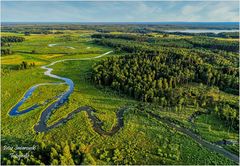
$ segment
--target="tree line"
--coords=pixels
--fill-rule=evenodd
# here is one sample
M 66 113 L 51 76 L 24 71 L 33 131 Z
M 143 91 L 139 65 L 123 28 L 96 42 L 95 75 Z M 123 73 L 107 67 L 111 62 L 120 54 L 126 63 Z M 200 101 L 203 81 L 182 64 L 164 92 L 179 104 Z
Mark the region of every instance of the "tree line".
M 10 153 L 16 154 L 16 157 L 10 158 L 8 157 L 6 153 L 2 156 L 1 164 L 6 165 L 72 165 L 91 164 L 95 164 L 95 162 L 93 158 L 89 154 L 84 152 L 85 145 L 84 145 L 80 143 L 77 144 L 72 142 L 69 142 L 65 141 L 67 142 L 54 143 L 50 144 L 46 144 L 43 142 L 41 142 L 36 145 L 36 149 L 32 151 L 16 151 Z M 28 157 L 22 157 L 18 159 L 17 156 L 20 156 L 25 154 L 28 152 Z
M 31 68 L 35 67 L 35 62 L 33 62 L 29 63 L 25 61 L 21 61 L 23 62 L 18 66 L 18 70 L 22 70 Z
M 196 36 L 211 37 L 227 38 L 232 38 L 237 39 L 239 38 L 239 34 L 238 32 L 229 32 L 213 33 L 208 32 L 206 33 L 197 33 L 181 32 L 171 32 L 161 31 L 157 31 L 157 33 L 164 34 L 178 35 L 181 36 Z M 237 29 L 235 30 L 237 31 Z
M 18 42 L 22 42 L 26 39 L 24 37 L 14 36 L 1 36 L 1 43 L 5 43 Z
M 9 47 L 12 45 L 9 43 L 18 42 L 22 42 L 26 39 L 25 38 L 17 36 L 1 36 L 1 55 L 10 55 L 14 53 L 10 48 L 3 48 L 5 47 Z
M 6 55 L 10 55 L 14 53 L 13 52 L 12 50 L 8 48 L 4 49 L 1 48 L 1 54 L 2 56 Z
M 189 43 L 186 43 L 185 39 L 175 39 L 169 38 L 163 39 L 164 42 L 159 45 L 158 43 L 151 42 L 147 42 L 135 40 L 136 39 L 140 37 L 135 37 L 138 35 L 132 35 L 127 34 L 127 40 L 120 39 L 116 38 L 109 38 L 112 36 L 116 36 L 111 34 L 107 34 L 107 36 L 111 36 L 108 38 L 104 38 L 100 37 L 95 40 L 95 43 L 106 46 L 113 47 L 115 48 L 116 52 L 123 51 L 125 51 L 131 53 L 137 53 L 142 52 L 156 55 L 163 51 L 162 50 L 166 51 L 173 50 L 176 52 L 184 52 L 184 54 L 193 54 L 200 57 L 205 63 L 209 63 L 214 65 L 215 66 L 220 67 L 224 66 L 228 67 L 229 66 L 233 67 L 238 68 L 238 61 L 239 61 L 237 53 L 221 50 L 217 49 L 211 50 L 203 48 L 196 48 L 192 46 L 194 45 L 189 45 Z M 125 35 L 123 34 L 119 34 L 121 35 L 116 35 L 121 37 Z M 99 36 L 103 36 L 101 34 L 95 34 Z M 135 39 L 132 41 L 128 40 L 130 39 Z M 142 37 L 142 35 L 139 36 Z
M 93 33 L 92 38 L 103 39 L 117 39 L 132 40 L 140 42 L 145 42 L 153 44 L 159 46 L 167 47 L 188 48 L 202 48 L 215 50 L 219 50 L 237 52 L 239 51 L 239 43 L 236 41 L 228 41 L 213 39 L 214 38 L 202 37 L 182 38 L 169 38 L 165 36 L 163 37 L 154 37 L 151 35 L 143 35 L 123 34 L 107 34 L 101 33 L 103 34 L 94 34 Z

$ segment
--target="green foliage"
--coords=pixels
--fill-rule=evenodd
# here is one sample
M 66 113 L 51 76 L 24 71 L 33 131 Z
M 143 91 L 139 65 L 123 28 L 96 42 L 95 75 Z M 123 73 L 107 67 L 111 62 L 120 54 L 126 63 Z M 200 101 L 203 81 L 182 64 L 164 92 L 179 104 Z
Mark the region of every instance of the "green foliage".
M 96 163 L 94 159 L 93 158 L 90 153 L 85 153 L 84 156 L 83 164 L 86 165 L 96 165 Z
M 238 82 L 237 71 L 233 74 L 226 74 L 222 70 L 218 70 L 213 67 L 206 64 L 202 64 L 197 57 L 191 55 L 183 54 L 179 55 L 179 54 L 170 52 L 169 54 L 163 55 L 143 55 L 129 55 L 118 57 L 111 57 L 93 66 L 93 72 L 92 79 L 96 84 L 109 86 L 118 91 L 125 93 L 142 101 L 146 101 L 150 102 L 159 100 L 162 97 L 166 97 L 168 101 L 171 97 L 174 88 L 190 82 L 201 82 L 208 85 L 214 85 L 226 91 L 230 89 L 235 93 L 238 92 Z
M 212 142 L 215 142 L 220 141 L 224 139 L 228 140 L 229 139 L 237 140 L 238 138 L 238 134 L 234 128 L 229 125 L 231 124 L 227 124 L 226 121 L 219 119 L 219 118 L 216 114 L 212 113 L 213 114 L 200 115 L 202 116 L 197 117 L 194 123 L 195 127 L 196 125 L 196 130 L 203 138 L 208 140 Z
M 11 152 L 13 154 L 18 157 L 19 155 L 20 160 L 10 160 L 6 158 L 9 155 L 5 153 L 3 155 L 4 157 L 1 164 L 12 165 L 12 164 L 17 165 L 21 164 L 22 165 L 38 165 L 42 164 L 49 165 L 60 165 L 58 164 L 65 165 L 78 165 L 82 163 L 84 161 L 80 158 L 83 154 L 81 151 L 80 154 L 78 150 L 79 148 L 79 144 L 72 143 L 74 142 L 69 143 L 77 147 L 77 149 L 73 150 L 70 149 L 68 141 L 64 143 L 62 142 L 60 147 L 57 143 L 52 143 L 47 145 L 43 142 L 38 143 L 40 144 L 34 145 L 38 148 L 32 151 L 21 151 L 15 150 Z M 29 155 L 25 158 L 24 155 L 26 156 L 27 153 Z M 24 156 L 22 157 L 20 157 L 20 156 Z M 14 158 L 17 159 L 16 157 Z
M 30 153 L 29 158 L 19 160 L 10 158 L 8 152 L 2 151 L 2 164 L 48 165 L 73 164 L 109 165 L 136 164 L 140 165 L 155 164 L 221 164 L 225 165 L 234 163 L 223 156 L 217 154 L 198 144 L 190 138 L 174 130 L 167 125 L 156 120 L 146 113 L 141 105 L 137 108 L 131 108 L 123 114 L 124 126 L 113 136 L 101 136 L 93 130 L 91 121 L 86 113 L 77 114 L 69 121 L 45 133 L 36 134 L 32 128 L 37 122 L 43 107 L 30 112 L 22 116 L 12 118 L 8 116 L 9 109 L 18 101 L 28 88 L 40 82 L 55 82 L 57 81 L 43 75 L 43 69 L 30 67 L 32 62 L 37 66 L 47 64 L 57 60 L 76 58 L 88 58 L 93 57 L 110 50 L 92 43 L 90 36 L 95 30 L 108 32 L 112 30 L 138 32 L 139 34 L 122 34 L 117 37 L 101 38 L 97 43 L 116 48 L 116 53 L 120 54 L 124 51 L 135 54 L 120 57 L 110 58 L 98 63 L 93 67 L 99 88 L 90 83 L 91 66 L 99 59 L 59 63 L 54 65 L 54 74 L 72 79 L 75 84 L 75 88 L 68 101 L 61 107 L 55 110 L 51 116 L 47 125 L 52 124 L 80 106 L 87 105 L 97 110 L 94 114 L 103 124 L 102 128 L 109 132 L 117 122 L 115 111 L 124 105 L 130 107 L 134 103 L 141 103 L 128 98 L 127 95 L 140 100 L 155 103 L 155 108 L 148 106 L 147 109 L 167 118 L 176 124 L 189 127 L 188 119 L 194 111 L 210 109 L 216 112 L 211 114 L 216 122 L 210 125 L 211 131 L 206 132 L 206 136 L 213 133 L 215 139 L 221 139 L 226 132 L 221 135 L 222 128 L 217 131 L 214 127 L 227 122 L 227 129 L 230 125 L 235 126 L 234 119 L 239 115 L 232 113 L 238 109 L 238 99 L 230 93 L 236 93 L 235 86 L 237 82 L 235 79 L 238 74 L 238 55 L 232 52 L 219 51 L 228 49 L 235 44 L 219 42 L 222 48 L 212 48 L 203 44 L 207 42 L 192 41 L 198 44 L 198 48 L 192 48 L 191 39 L 185 40 L 173 39 L 171 35 L 159 38 L 147 33 L 149 27 L 136 29 L 134 25 L 129 27 L 109 26 L 83 26 L 73 25 L 37 26 L 27 29 L 24 25 L 10 29 L 4 26 L 4 30 L 20 32 L 13 35 L 23 36 L 26 31 L 37 35 L 25 36 L 26 41 L 17 43 L 11 43 L 11 49 L 15 54 L 2 57 L 2 66 L 4 74 L 2 78 L 2 136 L 10 146 L 17 138 L 39 142 L 37 150 Z M 51 98 L 65 90 L 65 86 L 58 85 L 57 87 L 53 86 L 40 87 L 32 97 L 25 103 L 24 107 L 43 101 L 47 98 Z M 28 70 L 12 70 L 14 66 L 18 66 L 22 61 Z M 236 132 L 230 128 L 230 134 L 235 140 Z M 209 121 L 202 121 L 208 131 Z M 205 135 L 197 126 L 200 136 Z M 47 46 L 53 43 L 59 44 L 52 47 Z M 114 91 L 102 85 L 109 85 Z M 66 46 L 71 46 L 77 49 L 70 49 Z M 5 44 L 4 49 L 10 47 Z M 68 29 L 79 29 L 74 31 Z M 196 74 L 202 77 L 197 78 Z M 224 93 L 220 89 L 229 93 Z
M 10 48 L 2 49 L 1 47 L 1 56 L 8 55 L 9 55 L 13 54 L 12 50 L 8 49 Z
M 169 34 L 164 33 L 163 38 L 148 37 L 148 36 L 141 35 L 121 34 L 96 34 L 92 35 L 93 38 L 102 39 L 114 39 L 118 39 L 131 40 L 139 42 L 146 42 L 145 45 L 148 45 L 149 43 L 154 46 L 155 45 L 164 47 L 183 48 L 201 48 L 215 50 L 221 50 L 234 52 L 238 52 L 239 48 L 239 43 L 236 41 L 229 41 L 219 40 L 211 38 L 205 37 L 182 38 L 178 39 L 172 38 L 168 38 Z M 103 44 L 106 44 L 108 40 L 103 40 L 101 41 L 97 40 L 96 42 Z
M 14 42 L 22 42 L 26 39 L 24 37 L 14 36 L 1 36 L 0 40 L 1 38 L 1 43 L 8 43 L 11 42 L 9 43 Z

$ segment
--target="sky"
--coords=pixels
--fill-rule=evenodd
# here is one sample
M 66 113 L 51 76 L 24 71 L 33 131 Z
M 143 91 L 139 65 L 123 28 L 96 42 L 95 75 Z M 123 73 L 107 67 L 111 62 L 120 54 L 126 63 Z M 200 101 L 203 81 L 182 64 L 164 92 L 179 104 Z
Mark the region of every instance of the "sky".
M 2 22 L 239 22 L 239 1 L 156 1 L 152 2 L 146 1 L 130 1 L 126 2 L 120 1 L 90 1 L 86 2 L 80 1 L 1 1 L 1 18 Z

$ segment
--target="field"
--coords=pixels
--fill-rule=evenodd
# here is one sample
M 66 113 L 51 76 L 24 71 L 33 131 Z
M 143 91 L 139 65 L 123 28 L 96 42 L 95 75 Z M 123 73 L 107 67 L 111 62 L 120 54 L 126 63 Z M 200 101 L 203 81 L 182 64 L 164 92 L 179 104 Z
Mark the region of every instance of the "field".
M 44 143 L 49 148 L 45 148 L 46 152 L 52 151 L 53 144 L 58 144 L 64 149 L 64 143 L 79 146 L 80 164 L 96 164 L 100 165 L 111 164 L 170 164 L 229 165 L 236 164 L 236 162 L 223 155 L 200 144 L 188 135 L 181 132 L 166 123 L 151 116 L 148 111 L 160 116 L 177 125 L 199 135 L 202 139 L 214 143 L 224 139 L 238 141 L 238 131 L 213 114 L 206 113 L 196 117 L 192 123 L 188 120 L 196 111 L 207 112 L 208 108 L 195 104 L 190 104 L 175 106 L 168 105 L 164 106 L 154 103 L 137 100 L 132 96 L 105 85 L 93 83 L 92 76 L 93 65 L 100 63 L 109 58 L 125 57 L 127 50 L 119 50 L 106 45 L 97 44 L 91 36 L 96 32 L 92 30 L 66 30 L 59 34 L 33 34 L 29 36 L 19 33 L 2 32 L 1 36 L 18 36 L 26 38 L 23 42 L 17 42 L 3 48 L 12 50 L 14 54 L 1 56 L 1 79 L 2 83 L 1 102 L 1 122 L 2 146 L 32 146 L 34 142 L 38 142 L 37 146 L 42 148 Z M 33 127 L 39 122 L 42 112 L 57 100 L 56 96 L 62 95 L 69 87 L 65 84 L 58 84 L 39 86 L 19 109 L 23 110 L 37 103 L 41 105 L 37 108 L 20 116 L 10 116 L 9 113 L 15 104 L 19 102 L 29 88 L 40 83 L 59 83 L 64 81 L 44 75 L 45 70 L 40 67 L 63 59 L 80 59 L 72 61 L 66 61 L 54 64 L 52 74 L 73 80 L 74 89 L 66 102 L 54 110 L 46 122 L 47 126 L 53 125 L 81 106 L 91 107 L 96 111 L 92 113 L 102 124 L 101 128 L 105 131 L 112 131 L 118 124 L 117 114 L 121 107 L 125 109 L 123 116 L 123 127 L 111 136 L 98 134 L 95 129 L 95 125 L 85 110 L 76 114 L 71 119 L 56 127 L 46 132 L 37 133 Z M 213 97 L 216 102 L 224 101 L 235 104 L 238 100 L 238 96 L 224 91 L 214 86 L 203 85 L 199 83 L 190 83 L 176 88 L 176 92 L 180 91 L 187 94 L 191 91 L 193 97 L 197 94 L 202 94 Z M 9 150 L 2 150 L 2 162 L 31 162 L 23 158 L 18 159 L 11 159 Z M 170 35 L 168 39 L 191 39 L 191 36 L 184 36 Z M 25 69 L 19 68 L 23 61 L 34 65 Z M 153 38 L 163 38 L 163 35 L 152 33 Z M 114 51 L 99 58 L 94 58 L 109 51 Z M 226 150 L 237 149 L 230 146 L 223 146 Z M 40 158 L 40 163 L 51 164 L 53 159 L 46 163 Z M 114 32 L 110 34 L 122 34 L 122 32 Z M 229 39 L 220 38 L 221 41 L 228 41 Z M 233 150 L 236 155 L 238 150 Z M 72 152 L 76 149 L 71 147 Z

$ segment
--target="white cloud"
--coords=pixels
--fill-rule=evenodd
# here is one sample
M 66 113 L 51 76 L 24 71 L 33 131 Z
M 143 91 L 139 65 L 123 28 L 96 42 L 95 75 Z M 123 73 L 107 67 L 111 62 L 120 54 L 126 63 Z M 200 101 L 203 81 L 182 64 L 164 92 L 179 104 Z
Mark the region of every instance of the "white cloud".
M 239 6 L 237 1 L 226 2 L 200 1 L 169 1 L 147 2 L 103 2 L 66 2 L 53 1 L 51 2 L 12 2 L 7 4 L 2 2 L 2 21 L 74 21 L 94 21 L 98 22 L 103 21 L 117 21 L 121 22 L 128 21 L 132 22 L 135 21 L 144 21 L 148 22 L 155 21 L 226 21 L 239 21 Z
M 231 21 L 235 21 L 235 22 L 239 20 L 239 16 L 238 9 L 239 11 L 238 2 L 234 1 L 236 2 L 231 1 L 233 2 L 196 2 L 193 4 L 183 6 L 181 10 L 182 16 L 183 18 L 184 16 L 187 21 L 204 21 L 202 22 L 209 21 L 227 21 L 225 22 Z
M 191 15 L 195 13 L 198 13 L 204 10 L 204 9 L 207 5 L 208 4 L 203 4 L 195 3 L 195 5 L 189 5 L 183 6 L 182 11 L 181 11 L 183 15 Z
M 218 20 L 227 21 L 238 21 L 239 19 L 239 14 L 238 5 L 236 4 L 234 5 L 230 3 L 231 4 L 222 3 L 218 3 L 220 4 L 217 4 L 215 8 L 214 9 L 214 10 L 209 11 L 209 20 L 220 19 Z M 238 6 L 235 6 L 236 5 Z

